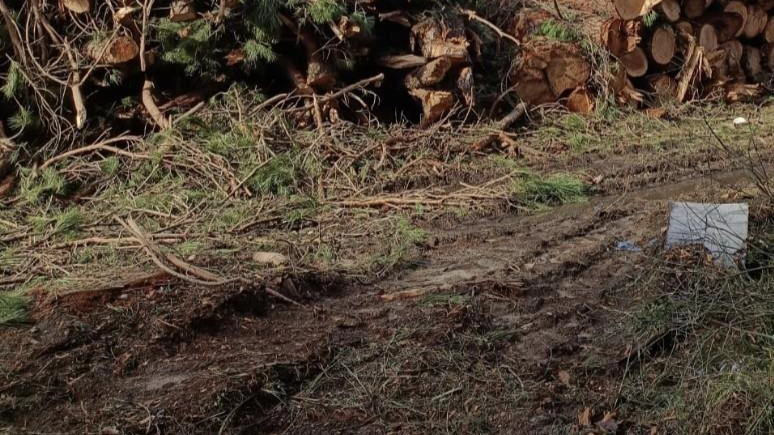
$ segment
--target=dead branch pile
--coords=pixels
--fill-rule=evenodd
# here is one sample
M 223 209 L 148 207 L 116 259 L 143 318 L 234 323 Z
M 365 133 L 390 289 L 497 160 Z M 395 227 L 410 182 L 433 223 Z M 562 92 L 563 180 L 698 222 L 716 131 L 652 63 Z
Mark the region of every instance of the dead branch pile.
M 257 89 L 270 98 L 260 107 L 282 106 L 303 127 L 341 119 L 364 120 L 376 111 L 377 102 L 386 113 L 412 114 L 415 121 L 433 122 L 457 107 L 473 107 L 477 98 L 473 75 L 485 40 L 479 33 L 488 32 L 490 42 L 510 39 L 511 47 L 519 43 L 496 25 L 453 1 L 407 0 L 384 2 L 372 0 L 312 0 L 288 2 L 257 0 L 30 0 L 0 0 L 0 75 L 2 79 L 0 119 L 0 153 L 39 162 L 77 144 L 90 143 L 128 131 L 139 135 L 153 129 L 166 129 L 200 109 L 209 98 L 236 84 Z
M 640 103 L 645 95 L 653 95 L 655 101 L 674 99 L 681 102 L 691 98 L 721 97 L 733 101 L 756 96 L 763 90 L 758 84 L 770 82 L 774 71 L 774 0 L 613 0 L 619 16 L 605 22 L 600 34 L 602 42 L 620 62 L 620 72 L 612 85 L 623 102 Z

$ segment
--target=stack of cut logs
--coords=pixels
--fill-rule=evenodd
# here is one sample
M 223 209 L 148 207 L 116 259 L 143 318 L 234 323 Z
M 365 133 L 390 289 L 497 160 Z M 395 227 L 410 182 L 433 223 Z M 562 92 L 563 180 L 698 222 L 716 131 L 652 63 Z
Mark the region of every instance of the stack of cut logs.
M 410 39 L 410 54 L 389 55 L 381 57 L 378 62 L 382 66 L 390 69 L 406 71 L 403 83 L 413 97 L 421 103 L 425 122 L 433 122 L 446 113 L 460 100 L 469 106 L 473 104 L 473 73 L 465 22 L 459 16 L 449 16 L 441 20 L 434 18 L 428 18 L 411 26 Z
M 774 0 L 613 0 L 618 16 L 604 23 L 601 34 L 602 43 L 619 59 L 621 68 L 612 86 L 622 102 L 642 102 L 646 95 L 654 96 L 650 102 L 657 102 L 667 98 L 682 101 L 693 96 L 721 96 L 729 100 L 736 100 L 755 96 L 761 89 L 755 84 L 770 80 L 774 71 Z

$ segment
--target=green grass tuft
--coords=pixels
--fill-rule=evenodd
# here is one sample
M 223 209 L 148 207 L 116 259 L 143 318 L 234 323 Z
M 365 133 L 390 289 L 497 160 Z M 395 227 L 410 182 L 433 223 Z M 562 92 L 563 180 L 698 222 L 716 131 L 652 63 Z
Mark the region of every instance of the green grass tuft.
M 6 326 L 13 325 L 25 322 L 28 318 L 28 307 L 29 299 L 23 296 L 5 293 L 7 294 L 0 294 L 0 326 Z
M 514 190 L 517 197 L 521 203 L 531 206 L 538 207 L 545 205 L 559 205 L 583 200 L 587 194 L 587 189 L 583 182 L 572 176 L 568 175 L 557 175 L 546 177 L 531 175 L 516 180 L 514 183 Z

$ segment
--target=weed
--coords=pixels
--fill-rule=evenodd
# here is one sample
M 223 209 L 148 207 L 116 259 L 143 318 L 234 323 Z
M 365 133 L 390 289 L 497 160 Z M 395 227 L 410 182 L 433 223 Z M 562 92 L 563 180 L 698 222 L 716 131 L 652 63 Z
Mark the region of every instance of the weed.
M 372 258 L 372 267 L 374 266 L 380 270 L 379 274 L 383 274 L 393 269 L 399 264 L 409 262 L 413 249 L 427 238 L 428 233 L 420 228 L 413 226 L 409 220 L 404 217 L 399 217 L 394 222 L 392 230 L 392 238 L 388 242 L 388 248 L 386 253 L 380 254 Z
M 113 176 L 117 174 L 120 167 L 120 162 L 118 158 L 114 156 L 105 158 L 101 161 L 99 165 L 101 170 L 104 174 L 109 176 Z

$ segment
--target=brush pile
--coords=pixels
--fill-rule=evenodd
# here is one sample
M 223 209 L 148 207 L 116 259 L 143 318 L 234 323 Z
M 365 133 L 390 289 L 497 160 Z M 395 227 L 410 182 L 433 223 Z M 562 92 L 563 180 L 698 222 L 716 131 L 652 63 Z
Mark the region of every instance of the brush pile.
M 675 99 L 680 102 L 693 97 L 721 97 L 731 101 L 754 97 L 762 91 L 760 84 L 770 84 L 774 68 L 774 0 L 613 0 L 618 16 L 605 22 L 601 31 L 601 41 L 620 62 L 621 68 L 612 85 L 621 100 L 634 103 L 642 102 L 646 95 L 653 96 L 652 100 Z
M 494 33 L 500 29 L 464 6 L 465 2 L 418 0 L 307 0 L 288 2 L 272 0 L 0 0 L 0 78 L 3 84 L 0 99 L 0 154 L 36 160 L 40 151 L 49 156 L 75 143 L 90 143 L 126 131 L 142 134 L 150 129 L 166 129 L 199 110 L 210 97 L 235 85 L 258 90 L 268 98 L 262 108 L 280 107 L 291 114 L 300 127 L 346 119 L 366 122 L 373 113 L 406 116 L 415 121 L 434 122 L 456 107 L 472 107 L 476 101 L 474 78 L 485 45 L 502 39 Z M 498 12 L 502 11 L 494 0 L 483 5 Z

